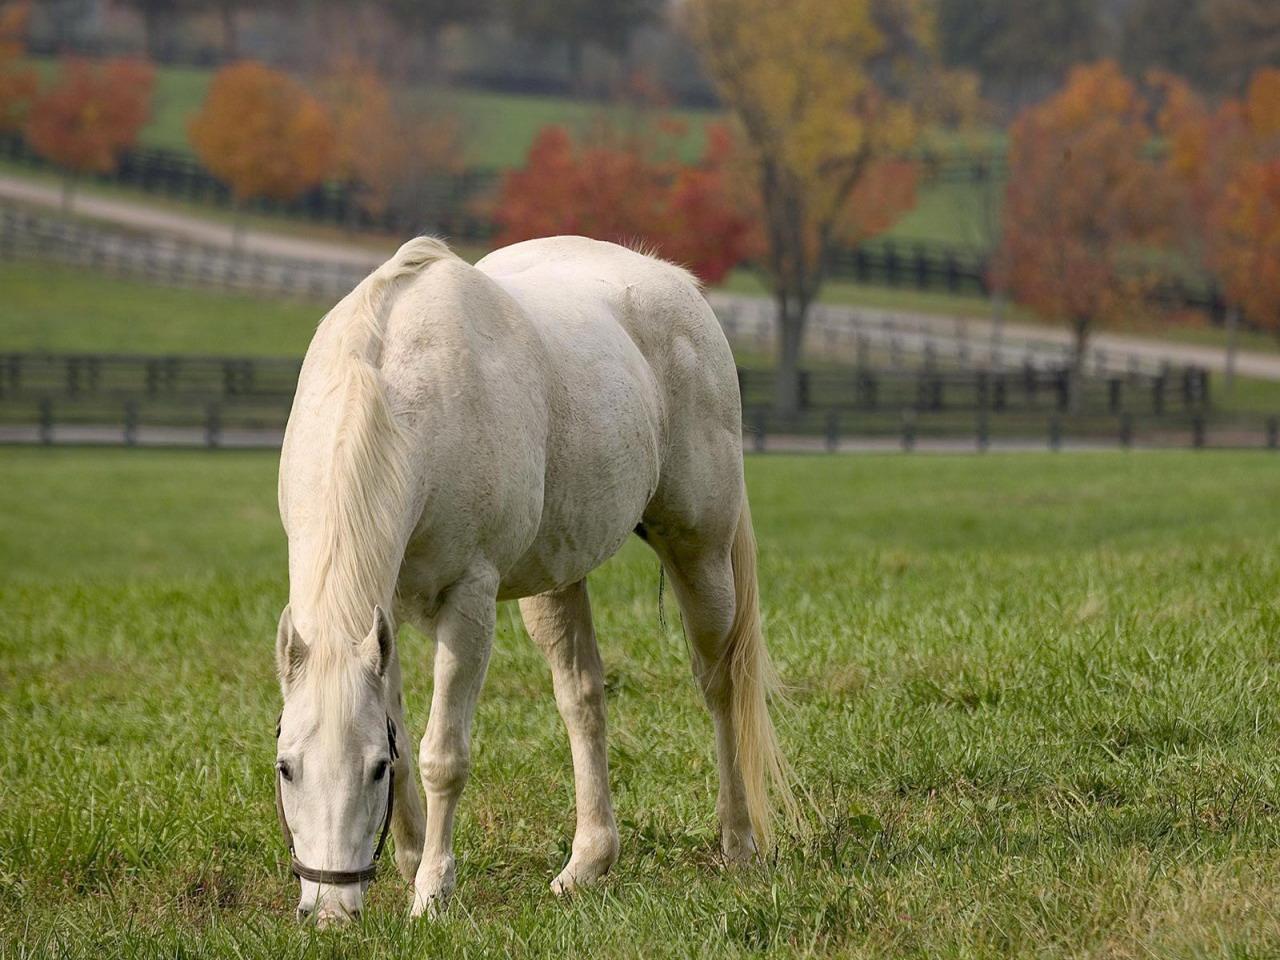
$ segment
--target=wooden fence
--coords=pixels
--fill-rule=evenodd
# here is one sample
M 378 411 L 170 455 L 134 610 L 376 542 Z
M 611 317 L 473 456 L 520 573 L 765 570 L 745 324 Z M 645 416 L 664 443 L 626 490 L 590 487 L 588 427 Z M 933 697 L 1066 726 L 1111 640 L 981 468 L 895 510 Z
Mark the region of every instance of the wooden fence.
M 1221 415 L 1210 409 L 1207 376 L 1197 368 L 1183 368 L 1168 375 L 1091 378 L 1029 368 L 1017 374 L 987 371 L 890 371 L 866 369 L 807 371 L 802 376 L 804 409 L 798 417 L 780 419 L 767 405 L 772 371 L 740 369 L 745 429 L 752 447 L 768 450 L 770 442 L 836 450 L 856 442 L 912 448 L 936 443 L 987 446 L 1016 443 L 1170 444 L 1205 446 L 1230 434 L 1233 445 L 1275 446 L 1275 418 Z M 175 443 L 185 445 L 271 446 L 280 442 L 301 365 L 297 359 L 215 356 L 0 353 L 0 440 L 11 442 Z

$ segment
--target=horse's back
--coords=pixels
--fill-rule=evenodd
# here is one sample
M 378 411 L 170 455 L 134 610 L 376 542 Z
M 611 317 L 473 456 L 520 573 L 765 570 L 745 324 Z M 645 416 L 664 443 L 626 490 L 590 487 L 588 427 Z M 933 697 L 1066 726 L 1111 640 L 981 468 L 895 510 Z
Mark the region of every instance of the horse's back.
M 609 391 L 620 383 L 641 384 L 652 409 L 653 456 L 638 440 L 618 445 L 619 470 L 654 470 L 641 517 L 648 524 L 711 528 L 717 537 L 736 527 L 742 486 L 741 411 L 735 363 L 720 326 L 693 277 L 681 268 L 616 244 L 575 237 L 556 237 L 524 242 L 494 252 L 476 265 L 516 299 L 538 326 L 564 379 L 579 383 L 584 417 L 612 418 L 617 405 L 609 401 Z M 589 354 L 603 343 L 613 344 L 627 365 Z M 583 343 L 593 344 L 585 356 Z

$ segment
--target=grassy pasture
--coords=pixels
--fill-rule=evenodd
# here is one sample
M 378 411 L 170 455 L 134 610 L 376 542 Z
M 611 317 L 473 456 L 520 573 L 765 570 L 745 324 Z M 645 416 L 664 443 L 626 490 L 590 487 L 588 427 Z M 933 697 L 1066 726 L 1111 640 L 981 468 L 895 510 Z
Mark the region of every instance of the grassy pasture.
M 763 867 L 727 872 L 716 863 L 710 725 L 697 704 L 677 626 L 658 628 L 656 562 L 637 541 L 591 578 L 597 620 L 608 669 L 612 776 L 623 837 L 623 860 L 601 888 L 560 904 L 545 889 L 567 854 L 571 819 L 569 760 L 544 667 L 506 606 L 477 723 L 475 769 L 459 815 L 459 899 L 440 923 L 407 923 L 408 888 L 387 870 L 359 927 L 320 934 L 291 923 L 292 896 L 271 804 L 273 626 L 285 594 L 283 542 L 274 515 L 274 456 L 254 454 L 0 450 L 0 804 L 0 957 L 642 956 L 1063 957 L 1273 956 L 1280 950 L 1280 703 L 1275 696 L 1280 585 L 1277 461 L 1261 455 L 1148 454 L 961 458 L 750 458 L 748 466 L 772 645 L 789 687 L 790 704 L 778 711 L 786 745 L 814 801 L 803 828 Z M 427 705 L 426 640 L 401 631 L 411 722 L 421 725 Z

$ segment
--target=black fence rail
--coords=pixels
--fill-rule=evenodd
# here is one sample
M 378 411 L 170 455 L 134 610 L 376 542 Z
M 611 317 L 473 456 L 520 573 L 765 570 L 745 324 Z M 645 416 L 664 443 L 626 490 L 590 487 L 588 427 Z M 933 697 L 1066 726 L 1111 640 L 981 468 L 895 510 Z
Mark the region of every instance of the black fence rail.
M 1165 375 L 1098 378 L 1073 377 L 1069 372 L 1028 368 L 1019 375 L 987 371 L 888 371 L 869 369 L 806 371 L 802 374 L 803 411 L 797 416 L 780 418 L 770 406 L 773 371 L 739 369 L 748 446 L 764 450 L 782 443 L 790 447 L 843 450 L 848 444 L 897 447 L 964 446 L 1090 445 L 1276 446 L 1276 417 L 1220 414 L 1211 409 L 1207 374 L 1196 367 Z M 50 354 L 13 352 L 0 354 L 0 441 L 12 443 L 101 443 L 135 445 L 273 446 L 282 438 L 301 365 L 298 359 L 171 355 Z
M 988 411 L 995 413 L 1056 411 L 1060 413 L 1120 415 L 1125 413 L 1159 417 L 1184 412 L 1207 412 L 1211 405 L 1209 372 L 1199 367 L 1168 368 L 1154 374 L 1137 372 L 1103 377 L 1078 376 L 1068 368 L 1048 369 L 1027 364 L 1021 371 L 973 369 L 909 370 L 843 369 L 799 372 L 800 407 L 804 411 L 835 411 L 840 414 L 911 410 L 926 413 Z M 774 371 L 739 369 L 738 376 L 744 410 L 761 411 L 770 408 L 774 387 Z
M 1199 367 L 1170 368 L 1154 375 L 1137 372 L 1104 378 L 1073 375 L 1068 368 L 1053 370 L 1031 366 L 1019 371 L 844 368 L 800 371 L 801 409 L 844 413 L 911 410 L 931 413 L 987 410 L 996 413 L 1023 411 L 1117 414 L 1130 413 L 1155 417 L 1210 410 L 1209 373 Z M 269 409 L 288 409 L 302 364 L 299 359 L 219 356 L 0 352 L 0 402 L 45 401 L 74 405 L 77 417 L 91 416 L 98 407 L 111 415 L 117 405 L 130 401 L 168 409 L 223 401 Z M 738 368 L 738 378 L 744 409 L 757 410 L 770 406 L 775 382 L 773 370 Z
M 782 418 L 766 407 L 744 410 L 744 446 L 761 453 L 771 450 L 854 451 L 922 450 L 949 451 L 1169 448 L 1220 449 L 1280 449 L 1280 416 L 1264 413 L 1190 411 L 1171 416 L 1021 410 L 921 411 L 916 409 L 860 411 L 810 411 L 798 417 Z
M 302 362 L 295 359 L 170 355 L 62 354 L 11 352 L 0 354 L 0 401 L 45 400 L 93 405 L 130 401 L 181 406 L 208 402 L 236 400 L 287 407 L 291 404 Z

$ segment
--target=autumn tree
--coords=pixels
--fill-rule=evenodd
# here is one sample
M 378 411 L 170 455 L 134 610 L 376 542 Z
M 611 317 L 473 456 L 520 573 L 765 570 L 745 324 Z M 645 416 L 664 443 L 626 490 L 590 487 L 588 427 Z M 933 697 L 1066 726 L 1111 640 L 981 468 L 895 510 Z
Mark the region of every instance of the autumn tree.
M 221 69 L 212 80 L 205 102 L 189 124 L 189 140 L 203 164 L 230 188 L 238 212 L 248 201 L 259 198 L 289 200 L 322 183 L 334 168 L 335 148 L 334 127 L 323 105 L 293 78 L 255 62 L 242 62 Z M 239 246 L 243 233 L 242 218 L 237 216 L 233 242 Z
M 448 115 L 428 112 L 415 103 L 398 102 L 375 69 L 351 57 L 341 57 L 319 83 L 319 91 L 333 121 L 335 148 L 333 175 L 348 185 L 355 199 L 352 212 L 358 209 L 374 217 L 382 214 L 395 199 L 410 207 L 415 186 L 432 173 L 455 172 L 462 167 L 460 138 L 457 123 Z
M 1106 61 L 1072 70 L 1064 89 L 1020 115 L 1012 129 L 1000 264 L 1013 297 L 1051 320 L 1068 324 L 1073 332 L 1075 369 L 1081 368 L 1090 335 L 1099 322 L 1123 318 L 1143 305 L 1148 278 L 1140 268 L 1139 245 L 1157 238 L 1168 201 L 1156 163 L 1148 156 L 1152 131 L 1146 119 L 1150 105 L 1114 62 Z
M 75 58 L 64 60 L 53 83 L 38 93 L 32 103 L 25 130 L 28 142 L 37 153 L 64 170 L 63 207 L 70 211 L 77 179 L 85 174 L 108 173 L 117 167 L 121 154 L 136 143 L 138 135 L 150 116 L 154 72 L 148 64 L 134 60 L 111 60 L 100 62 Z
M 1247 163 L 1231 181 L 1215 211 L 1215 229 L 1219 234 L 1220 260 L 1219 275 L 1225 287 L 1248 319 L 1258 327 L 1280 332 L 1280 156 L 1270 160 Z
M 877 164 L 900 154 L 912 144 L 915 132 L 912 110 L 905 100 L 892 96 L 887 83 L 922 64 L 913 61 L 930 44 L 924 7 L 908 0 L 795 0 L 784 5 L 773 0 L 689 0 L 688 26 L 706 67 L 739 130 L 759 198 L 766 245 L 759 266 L 777 304 L 779 341 L 775 404 L 784 416 L 799 411 L 799 362 L 808 313 L 825 280 L 830 255 L 837 244 L 882 228 L 903 211 L 886 205 L 873 216 L 852 202 Z M 880 198 L 861 196 L 876 204 Z
M 498 243 L 506 244 L 543 236 L 574 234 L 650 247 L 663 256 L 685 265 L 706 282 L 715 283 L 759 247 L 754 217 L 740 206 L 727 175 L 735 147 L 723 127 L 709 130 L 707 150 L 699 164 L 683 164 L 674 158 L 673 142 L 682 131 L 667 124 L 643 134 L 623 134 L 610 127 L 597 128 L 592 142 L 577 145 L 563 126 L 546 127 L 536 136 L 523 167 L 509 172 L 491 211 L 500 229 Z
M 34 69 L 25 63 L 23 39 L 30 10 L 29 4 L 19 3 L 0 7 L 0 133 L 21 129 L 38 86 L 38 79 Z
M 1272 258 L 1278 255 L 1268 217 L 1275 217 L 1272 170 L 1280 158 L 1280 69 L 1263 69 L 1254 75 L 1244 96 L 1211 106 L 1183 80 L 1164 73 L 1156 78 L 1163 97 L 1157 120 L 1166 145 L 1165 165 L 1179 189 L 1176 238 L 1182 255 L 1220 283 L 1228 300 L 1228 381 L 1233 371 L 1236 331 L 1242 310 L 1247 321 L 1263 327 L 1275 327 L 1280 307 L 1268 282 L 1280 267 Z

